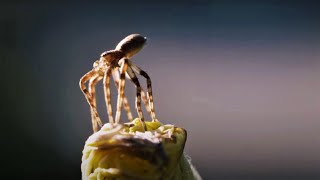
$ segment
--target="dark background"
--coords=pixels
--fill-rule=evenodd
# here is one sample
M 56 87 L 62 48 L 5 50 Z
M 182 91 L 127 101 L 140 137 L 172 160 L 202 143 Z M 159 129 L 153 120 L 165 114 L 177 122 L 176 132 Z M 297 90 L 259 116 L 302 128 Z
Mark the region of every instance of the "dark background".
M 169 1 L 160 3 L 129 1 L 120 3 L 75 3 L 41 2 L 25 3 L 21 2 L 0 4 L 0 20 L 1 100 L 1 178 L 6 179 L 80 179 L 81 152 L 85 141 L 92 132 L 88 105 L 78 86 L 78 81 L 82 75 L 91 69 L 93 63 L 103 51 L 113 49 L 120 40 L 129 34 L 138 33 L 148 37 L 148 45 L 133 58 L 134 62 L 149 73 L 153 81 L 155 106 L 158 117 L 162 122 L 175 124 L 188 130 L 188 139 L 185 150 L 193 158 L 193 162 L 204 179 L 231 180 L 272 179 L 320 179 L 320 173 L 320 43 L 320 7 L 315 1 L 222 1 L 183 3 Z M 99 110 L 106 123 L 106 115 L 101 85 L 98 86 Z M 134 101 L 134 87 L 128 82 L 126 91 L 132 106 Z

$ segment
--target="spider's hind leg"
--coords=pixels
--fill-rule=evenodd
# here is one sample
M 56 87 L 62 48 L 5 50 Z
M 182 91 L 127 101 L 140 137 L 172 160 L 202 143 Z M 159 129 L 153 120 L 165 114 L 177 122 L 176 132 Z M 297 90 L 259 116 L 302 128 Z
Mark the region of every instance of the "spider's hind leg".
M 148 100 L 145 93 L 143 88 L 141 86 L 141 94 L 142 100 L 145 105 L 146 111 L 147 109 L 148 115 L 149 113 L 152 118 L 152 113 L 150 109 Z
M 124 96 L 123 101 L 124 109 L 126 110 L 129 121 L 132 121 L 133 120 L 132 115 L 128 101 L 126 97 L 127 96 Z M 146 96 L 142 87 L 141 88 L 141 96 L 142 100 L 145 105 L 147 111 L 150 115 L 151 117 L 151 111 L 149 106 L 147 97 Z M 119 81 L 120 79 L 118 69 L 116 69 L 113 73 L 113 77 L 117 88 L 119 88 Z M 128 77 L 129 76 L 128 79 L 132 80 L 129 75 L 128 74 L 127 72 Z
M 133 120 L 133 118 L 130 108 L 130 106 L 127 99 L 125 95 L 124 94 L 123 101 L 124 108 L 127 114 L 128 120 L 131 121 Z M 114 73 L 112 73 L 115 84 L 118 90 L 119 86 L 120 77 L 118 70 L 118 69 L 117 67 L 113 72 Z
M 144 123 L 144 118 L 141 107 L 141 94 L 142 90 L 138 79 L 131 67 L 128 67 L 127 72 L 128 75 L 131 81 L 135 84 L 137 92 L 136 90 L 136 104 L 135 102 L 136 106 L 137 112 L 142 122 L 142 124 L 145 130 L 146 130 L 146 127 Z
M 154 108 L 154 104 L 152 92 L 152 86 L 151 79 L 148 74 L 139 67 L 130 61 L 129 60 L 129 65 L 132 69 L 135 72 L 139 74 L 145 78 L 146 78 L 147 82 L 148 95 L 149 99 L 149 104 L 151 112 L 152 121 L 157 121 Z

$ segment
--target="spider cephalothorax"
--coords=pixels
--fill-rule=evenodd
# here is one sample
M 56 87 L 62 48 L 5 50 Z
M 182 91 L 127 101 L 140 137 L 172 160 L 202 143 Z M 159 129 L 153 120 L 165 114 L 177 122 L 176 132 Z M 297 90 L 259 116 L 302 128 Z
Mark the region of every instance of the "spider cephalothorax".
M 138 34 L 132 34 L 120 41 L 114 50 L 110 50 L 102 53 L 100 59 L 95 62 L 92 70 L 85 74 L 80 80 L 79 85 L 87 100 L 90 106 L 91 110 L 93 129 L 96 133 L 98 129 L 98 125 L 103 126 L 96 108 L 96 103 L 95 86 L 99 81 L 103 79 L 105 97 L 109 121 L 111 124 L 115 123 L 119 123 L 120 119 L 122 104 L 124 104 L 124 107 L 127 113 L 128 118 L 130 121 L 133 119 L 127 99 L 124 93 L 125 77 L 127 76 L 135 84 L 137 92 L 136 93 L 136 108 L 140 119 L 144 122 L 144 117 L 141 108 L 141 96 L 145 104 L 148 112 L 149 112 L 153 121 L 156 121 L 153 102 L 151 80 L 147 73 L 140 68 L 131 61 L 130 58 L 142 49 L 146 42 L 146 38 Z M 118 89 L 118 96 L 116 116 L 114 122 L 111 104 L 110 81 L 111 74 Z M 136 73 L 146 78 L 147 81 L 148 99 L 145 94 L 136 76 Z M 88 91 L 85 84 L 88 80 Z

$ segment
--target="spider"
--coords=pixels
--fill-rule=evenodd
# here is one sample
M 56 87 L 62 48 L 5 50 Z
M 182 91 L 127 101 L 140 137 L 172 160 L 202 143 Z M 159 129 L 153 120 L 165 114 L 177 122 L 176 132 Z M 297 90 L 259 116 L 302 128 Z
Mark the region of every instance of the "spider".
M 84 75 L 80 80 L 79 85 L 90 107 L 94 133 L 98 131 L 98 125 L 102 127 L 102 122 L 97 111 L 96 104 L 95 86 L 99 81 L 103 79 L 104 88 L 104 92 L 108 115 L 109 121 L 112 124 L 117 124 L 120 120 L 122 105 L 123 104 L 130 122 L 133 119 L 127 99 L 124 93 L 125 83 L 125 76 L 134 83 L 136 87 L 136 96 L 135 105 L 138 115 L 142 122 L 144 121 L 144 116 L 141 109 L 141 95 L 146 108 L 152 119 L 152 121 L 157 121 L 154 109 L 151 80 L 148 74 L 130 60 L 130 58 L 141 50 L 146 43 L 147 38 L 137 34 L 131 34 L 120 41 L 114 50 L 110 50 L 102 53 L 99 60 L 95 61 L 93 65 L 93 69 Z M 118 94 L 116 114 L 114 122 L 111 104 L 110 81 L 111 74 L 118 89 Z M 144 77 L 147 83 L 147 98 L 142 88 L 136 75 L 136 73 Z M 85 85 L 89 80 L 88 89 Z

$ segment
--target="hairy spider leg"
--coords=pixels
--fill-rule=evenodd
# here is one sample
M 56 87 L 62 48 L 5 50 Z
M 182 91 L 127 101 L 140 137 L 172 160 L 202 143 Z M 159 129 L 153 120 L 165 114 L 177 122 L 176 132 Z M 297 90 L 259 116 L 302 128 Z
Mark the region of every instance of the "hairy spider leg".
M 129 66 L 127 69 L 127 73 L 131 81 L 135 84 L 136 88 L 136 102 L 135 100 L 136 109 L 140 119 L 141 120 L 145 130 L 146 130 L 146 128 L 143 121 L 144 121 L 144 118 L 141 107 L 141 90 L 142 90 L 138 79 L 131 67 Z
M 111 101 L 110 82 L 110 77 L 112 73 L 112 68 L 109 67 L 105 72 L 103 80 L 104 88 L 104 92 L 106 103 L 107 110 L 109 119 L 109 121 L 112 125 L 114 122 L 112 110 Z
M 125 95 L 123 101 L 124 109 L 126 110 L 129 121 L 131 121 L 133 120 L 129 104 Z M 147 111 L 150 115 L 151 117 L 151 111 L 150 109 L 148 100 L 145 93 L 144 92 L 143 88 L 141 86 L 141 94 L 142 100 L 145 105 Z M 118 76 L 120 76 L 118 70 L 120 68 L 115 68 L 115 70 L 113 72 L 113 76 L 117 89 L 119 86 L 119 81 L 120 77 Z M 133 82 L 129 75 L 128 76 L 128 72 L 127 71 L 128 79 L 131 80 Z
M 103 77 L 99 75 L 94 76 L 96 77 L 91 78 L 89 82 L 88 87 L 89 94 L 90 94 L 93 101 L 93 103 L 96 107 L 96 98 L 95 87 L 96 85 Z M 91 117 L 92 121 L 93 131 L 96 132 L 98 131 L 98 123 L 101 127 L 102 126 L 102 122 L 98 120 L 101 120 L 96 118 L 95 117 L 94 112 L 92 108 L 90 108 L 91 112 Z
M 154 108 L 154 104 L 152 92 L 152 86 L 151 79 L 148 74 L 139 67 L 133 63 L 134 62 L 129 61 L 129 65 L 133 70 L 135 72 L 138 74 L 139 74 L 145 78 L 146 78 L 147 82 L 147 86 L 148 92 L 147 92 L 149 99 L 149 104 L 151 112 L 151 115 L 152 121 L 157 121 Z
M 90 71 L 80 78 L 79 84 L 80 88 L 84 95 L 89 105 L 93 112 L 96 122 L 101 122 L 99 115 L 97 111 L 96 106 L 94 103 L 94 101 L 88 91 L 86 87 L 85 83 L 97 74 L 98 73 L 94 70 L 92 70 Z M 102 126 L 102 123 L 101 124 Z
M 120 121 L 121 111 L 123 101 L 125 85 L 125 74 L 127 70 L 128 66 L 128 60 L 127 58 L 123 58 L 119 61 L 120 67 L 120 76 L 118 92 L 117 107 L 117 109 L 115 118 L 115 122 L 117 125 Z
M 129 121 L 133 121 L 133 117 L 131 111 L 130 106 L 127 99 L 125 95 L 124 94 L 123 102 L 124 108 L 125 110 Z M 118 90 L 119 86 L 119 82 L 120 78 L 119 75 L 120 77 L 118 70 L 118 68 L 115 68 L 112 74 L 113 76 L 114 81 L 117 88 Z
M 151 117 L 151 111 L 149 105 L 149 103 L 145 93 L 144 94 L 144 90 L 141 86 L 141 94 L 142 100 L 144 103 L 145 107 L 147 111 L 150 115 Z

